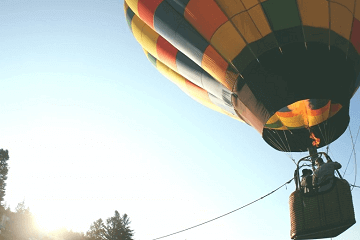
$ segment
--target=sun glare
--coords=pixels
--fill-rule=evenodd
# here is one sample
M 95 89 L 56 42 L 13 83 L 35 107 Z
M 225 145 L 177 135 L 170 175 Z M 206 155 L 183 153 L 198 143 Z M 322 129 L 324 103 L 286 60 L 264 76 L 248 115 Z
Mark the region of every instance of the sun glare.
M 57 218 L 57 217 L 50 213 L 44 213 L 40 214 L 35 214 L 35 216 L 37 228 L 43 232 L 49 233 L 50 232 L 61 229 L 65 228 L 65 225 L 61 218 Z

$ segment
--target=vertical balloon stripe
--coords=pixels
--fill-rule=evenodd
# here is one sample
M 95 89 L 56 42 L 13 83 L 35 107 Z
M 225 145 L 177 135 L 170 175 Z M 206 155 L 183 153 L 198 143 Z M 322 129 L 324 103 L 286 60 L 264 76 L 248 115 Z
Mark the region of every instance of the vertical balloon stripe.
M 128 7 L 124 9 L 127 9 L 125 10 L 127 23 L 130 29 L 131 31 L 132 29 L 131 24 L 132 20 L 135 15 L 135 14 L 131 9 L 131 8 L 127 6 Z
M 330 2 L 337 3 L 348 9 L 349 12 L 354 13 L 354 8 L 356 0 L 330 0 Z
M 157 63 L 157 68 L 160 73 L 161 73 L 175 84 L 182 90 L 186 92 L 186 82 L 187 80 L 181 75 L 171 69 L 163 63 L 162 62 L 158 60 Z
M 221 10 L 216 3 L 212 0 L 191 0 L 186 7 L 184 14 L 185 19 L 206 39 L 209 41 L 211 37 L 218 28 L 228 20 L 228 19 Z
M 243 49 L 246 45 L 245 41 L 243 39 L 237 31 L 230 21 L 228 21 L 219 28 L 212 37 L 211 39 L 211 43 L 214 47 L 216 49 L 221 53 L 228 62 L 231 62 Z
M 155 13 L 155 19 L 154 23 L 156 31 L 161 35 L 174 46 L 191 59 L 200 66 L 202 61 L 203 54 L 208 45 L 207 41 L 198 33 L 196 31 L 185 19 L 181 16 L 164 0 L 159 6 Z
M 330 12 L 331 18 L 330 16 L 331 25 L 330 23 L 331 30 L 337 33 L 346 39 L 350 38 L 351 25 L 352 25 L 353 18 L 353 14 L 344 6 L 336 3 L 330 2 Z
M 204 53 L 210 44 L 181 16 L 178 13 L 172 6 L 168 4 L 168 1 L 162 1 L 156 8 L 154 18 L 154 29 L 159 33 L 176 48 L 198 65 L 201 66 L 205 62 L 209 63 L 208 58 L 211 55 L 206 55 L 207 59 L 203 62 Z M 220 82 L 230 88 L 232 88 L 236 80 L 233 80 L 232 86 L 228 85 L 229 81 L 227 81 L 225 71 L 226 67 L 220 66 L 210 72 Z M 187 76 L 193 76 L 189 79 L 196 81 L 194 83 L 202 86 L 193 73 L 182 65 L 177 68 L 181 74 L 183 73 Z M 153 55 L 158 58 L 148 45 L 146 49 Z M 145 5 L 141 5 L 141 0 L 139 3 L 139 11 L 141 12 L 142 7 L 146 7 Z M 221 62 L 218 58 L 214 59 L 211 59 L 212 62 Z M 222 74 L 218 69 L 223 69 Z M 179 56 L 182 60 L 183 60 L 183 56 Z M 221 76 L 221 78 L 217 78 L 217 76 Z M 151 8 L 155 10 L 155 7 Z M 183 61 L 178 62 L 182 63 Z
M 253 7 L 258 4 L 259 4 L 259 1 L 257 0 L 240 0 L 242 1 L 244 5 L 247 10 Z
M 166 0 L 180 15 L 184 15 L 184 12 L 187 5 L 190 0 Z
M 179 87 L 183 91 L 195 100 L 207 107 L 213 110 L 229 116 L 237 120 L 243 121 L 237 117 L 235 113 L 234 109 L 221 99 L 217 98 L 212 94 L 201 88 L 195 85 L 189 81 L 181 75 L 172 70 L 160 61 L 156 59 L 156 67 L 160 73 L 161 73 Z M 146 55 L 149 54 L 144 50 Z
M 319 27 L 328 29 L 329 27 L 329 1 L 325 0 L 316 0 L 318 1 L 310 0 L 298 0 L 299 11 L 301 16 L 302 24 L 305 26 Z
M 267 20 L 264 12 L 260 4 L 259 4 L 248 10 L 248 14 L 249 13 L 257 28 L 263 37 L 271 33 L 270 25 L 269 24 Z
M 235 111 L 233 107 L 226 104 L 227 105 L 224 105 L 224 101 L 221 99 L 216 98 L 216 97 L 209 93 L 208 96 L 211 102 L 222 109 L 226 112 L 230 113 L 232 116 L 237 118 L 236 112 Z
M 358 19 L 354 18 L 353 17 L 353 21 L 351 34 L 351 38 L 350 40 L 353 45 L 359 54 L 360 54 L 360 21 Z
M 165 39 L 160 36 L 137 16 L 135 15 L 133 19 L 133 24 L 132 24 L 134 36 L 143 47 L 147 51 L 158 60 L 161 57 L 164 61 L 164 63 L 197 85 L 205 89 L 217 97 L 221 99 L 225 99 L 230 98 L 229 90 L 216 80 L 190 59 L 185 55 L 177 50 L 169 43 Z
M 228 68 L 228 64 L 218 53 L 212 46 L 209 46 L 205 51 L 202 64 L 202 68 L 212 76 L 213 76 L 224 85 L 229 89 L 235 84 L 235 80 L 233 83 L 227 83 L 225 79 L 226 75 L 226 69 Z
M 360 21 L 360 1 L 358 0 L 356 0 L 355 4 L 355 8 L 354 17 L 358 20 Z
M 154 14 L 156 10 L 159 5 L 163 0 L 139 0 L 138 4 L 138 8 L 139 16 L 144 22 L 152 28 L 154 29 Z
M 149 53 L 147 55 L 148 60 L 156 67 L 156 61 L 157 61 L 155 57 Z
M 134 23 L 132 25 L 133 33 L 135 37 L 142 46 L 154 56 L 159 59 L 166 64 L 176 71 L 177 70 L 176 63 L 176 55 L 178 50 L 169 43 L 146 24 L 136 15 L 134 15 L 133 20 Z
M 259 31 L 252 19 L 247 11 L 246 11 L 234 16 L 231 20 L 236 27 L 240 32 L 245 39 L 247 43 L 250 43 L 260 39 L 262 36 Z
M 138 0 L 125 0 L 127 4 L 132 10 L 136 15 L 139 15 L 138 10 Z
M 298 0 L 299 10 L 303 26 L 303 30 L 304 36 L 307 42 L 314 42 L 312 41 L 322 42 L 327 45 L 329 45 L 329 31 L 326 29 L 330 29 L 329 9 L 329 1 L 325 0 L 319 0 L 315 1 L 311 0 Z M 318 29 L 318 28 L 322 28 L 324 30 Z M 317 29 L 313 29 L 316 27 Z
M 293 27 L 298 26 L 301 24 L 299 15 L 296 2 L 295 0 L 270 0 L 272 1 L 267 1 L 262 3 L 262 6 L 267 16 L 271 26 L 274 31 L 280 30 Z
M 232 18 L 235 15 L 246 10 L 244 5 L 243 2 L 239 1 L 235 1 L 219 0 L 215 0 L 216 2 L 228 18 Z
M 159 60 L 165 63 L 171 68 L 174 70 L 177 70 L 176 61 L 176 56 L 178 52 L 179 51 L 162 37 L 160 35 L 157 42 L 157 51 L 159 59 Z
M 203 88 L 216 97 L 220 99 L 226 103 L 223 105 L 228 105 L 232 107 L 231 99 L 231 95 L 232 95 L 231 91 L 226 88 L 218 82 L 217 81 L 213 81 L 211 76 L 206 72 L 203 72 L 201 76 L 201 79 L 203 84 L 202 88 Z
M 142 32 L 144 27 L 149 27 L 136 15 L 134 15 L 131 26 L 132 28 L 132 32 L 136 40 L 142 45 Z M 154 52 L 153 55 L 155 54 Z
M 158 58 L 157 51 L 157 41 L 159 37 L 160 36 L 147 25 L 145 26 L 144 27 L 142 33 L 142 43 L 141 45 L 154 56 L 157 58 Z
M 199 86 L 203 86 L 201 79 L 202 68 L 192 61 L 185 55 L 181 52 L 179 52 L 176 57 L 176 63 L 178 71 L 178 72 L 186 78 L 189 79 L 195 84 Z
M 186 85 L 187 89 L 191 95 L 201 99 L 205 100 L 209 102 L 210 100 L 208 96 L 208 92 L 198 86 L 189 81 L 186 81 Z
M 228 90 L 235 91 L 236 84 L 243 80 L 241 75 L 240 74 L 238 70 L 234 69 L 235 68 L 231 65 L 229 65 L 226 71 L 225 80 L 227 84 L 228 85 L 232 87 Z

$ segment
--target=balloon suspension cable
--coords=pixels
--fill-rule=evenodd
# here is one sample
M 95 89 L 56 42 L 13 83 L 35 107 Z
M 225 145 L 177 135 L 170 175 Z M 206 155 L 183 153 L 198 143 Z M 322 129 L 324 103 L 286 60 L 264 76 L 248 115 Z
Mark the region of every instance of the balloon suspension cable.
M 353 185 L 357 184 L 356 183 L 357 171 L 357 165 L 356 156 L 355 145 L 352 134 L 351 129 L 349 124 L 349 131 L 351 139 L 352 145 L 352 149 L 353 147 L 352 153 L 354 153 L 354 162 L 355 174 L 354 183 Z M 355 186 L 353 186 L 351 190 L 352 191 L 354 187 Z
M 289 142 L 286 135 L 285 131 L 283 129 L 283 133 L 285 137 L 286 141 L 288 145 L 288 147 L 290 151 L 288 152 L 291 152 L 291 149 Z M 295 160 L 292 156 L 291 153 L 287 156 L 290 158 L 291 158 L 291 159 L 294 163 L 296 166 L 296 161 Z
M 326 150 L 327 155 L 329 153 L 329 149 L 330 145 L 331 144 L 327 145 Z
M 355 148 L 354 143 L 356 146 L 358 135 L 359 135 L 360 127 L 360 126 L 359 126 L 357 134 L 355 140 L 355 144 L 352 140 L 353 146 L 353 149 L 347 163 L 345 170 L 343 174 L 345 177 L 345 174 L 349 165 L 351 158 L 353 153 L 355 153 Z M 352 135 L 350 130 L 350 126 L 349 125 L 349 130 L 351 138 L 352 139 Z
M 273 139 L 273 140 L 269 138 L 269 139 L 273 144 L 278 146 L 278 148 L 282 150 L 282 152 L 287 155 L 286 156 L 290 158 L 294 163 L 296 166 L 296 162 L 295 160 L 292 156 L 290 152 L 291 151 L 290 146 L 289 147 L 289 151 L 286 147 L 285 143 L 282 141 L 280 136 L 278 132 L 273 130 L 270 131 L 270 135 Z M 280 139 L 282 143 L 281 143 L 278 141 L 276 139 L 272 134 L 276 134 L 275 133 L 279 136 L 279 140 Z M 286 135 L 285 136 L 286 140 L 288 144 L 289 145 L 289 143 L 288 143 Z M 277 144 L 276 145 L 274 141 L 276 141 Z
M 325 142 L 325 146 L 326 145 L 328 144 L 328 140 L 326 136 L 327 136 L 326 131 L 327 130 L 324 130 L 325 134 L 323 132 L 320 126 L 320 125 L 321 124 L 317 125 L 323 138 Z
M 318 155 L 317 148 L 315 146 L 312 146 L 308 148 L 309 153 L 311 160 L 313 170 L 315 165 L 315 161 L 318 157 Z

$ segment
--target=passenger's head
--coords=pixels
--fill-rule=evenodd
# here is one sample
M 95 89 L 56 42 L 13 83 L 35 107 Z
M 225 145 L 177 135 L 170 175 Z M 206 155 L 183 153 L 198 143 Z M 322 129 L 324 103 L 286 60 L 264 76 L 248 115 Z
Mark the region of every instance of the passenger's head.
M 303 169 L 302 172 L 302 176 L 311 175 L 313 173 L 312 170 L 308 169 Z
M 315 163 L 318 167 L 324 163 L 323 159 L 320 157 L 318 157 L 315 161 Z

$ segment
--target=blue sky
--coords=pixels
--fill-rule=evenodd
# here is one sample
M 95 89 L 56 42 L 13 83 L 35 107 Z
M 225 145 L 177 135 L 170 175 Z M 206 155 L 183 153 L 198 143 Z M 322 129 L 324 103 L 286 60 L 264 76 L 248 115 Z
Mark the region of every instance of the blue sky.
M 206 221 L 244 205 L 268 193 L 292 178 L 295 165 L 288 156 L 269 147 L 255 130 L 226 116 L 210 110 L 191 99 L 177 87 L 159 73 L 146 58 L 140 46 L 133 37 L 127 25 L 121 0 L 74 0 L 70 1 L 50 0 L 0 0 L 0 51 L 2 55 L 0 59 L 0 98 L 2 114 L 0 129 L 0 148 L 8 149 L 10 154 L 8 181 L 5 201 L 13 208 L 24 199 L 43 227 L 50 229 L 64 226 L 77 231 L 87 231 L 91 223 L 99 218 L 107 219 L 116 211 L 129 214 L 136 239 L 153 239 Z M 206 225 L 168 238 L 173 239 L 289 239 L 290 225 L 288 198 L 295 187 L 292 183 L 272 195 L 249 207 Z M 345 166 L 351 153 L 351 139 L 348 131 L 329 148 L 332 158 Z M 351 130 L 355 136 L 360 123 L 359 93 L 351 101 Z M 360 228 L 357 224 L 336 239 L 360 239 Z M 354 189 L 353 193 L 356 215 L 359 220 L 360 200 L 360 189 Z M 345 177 L 353 183 L 355 175 L 353 158 Z M 306 154 L 292 154 L 293 158 L 301 158 Z

